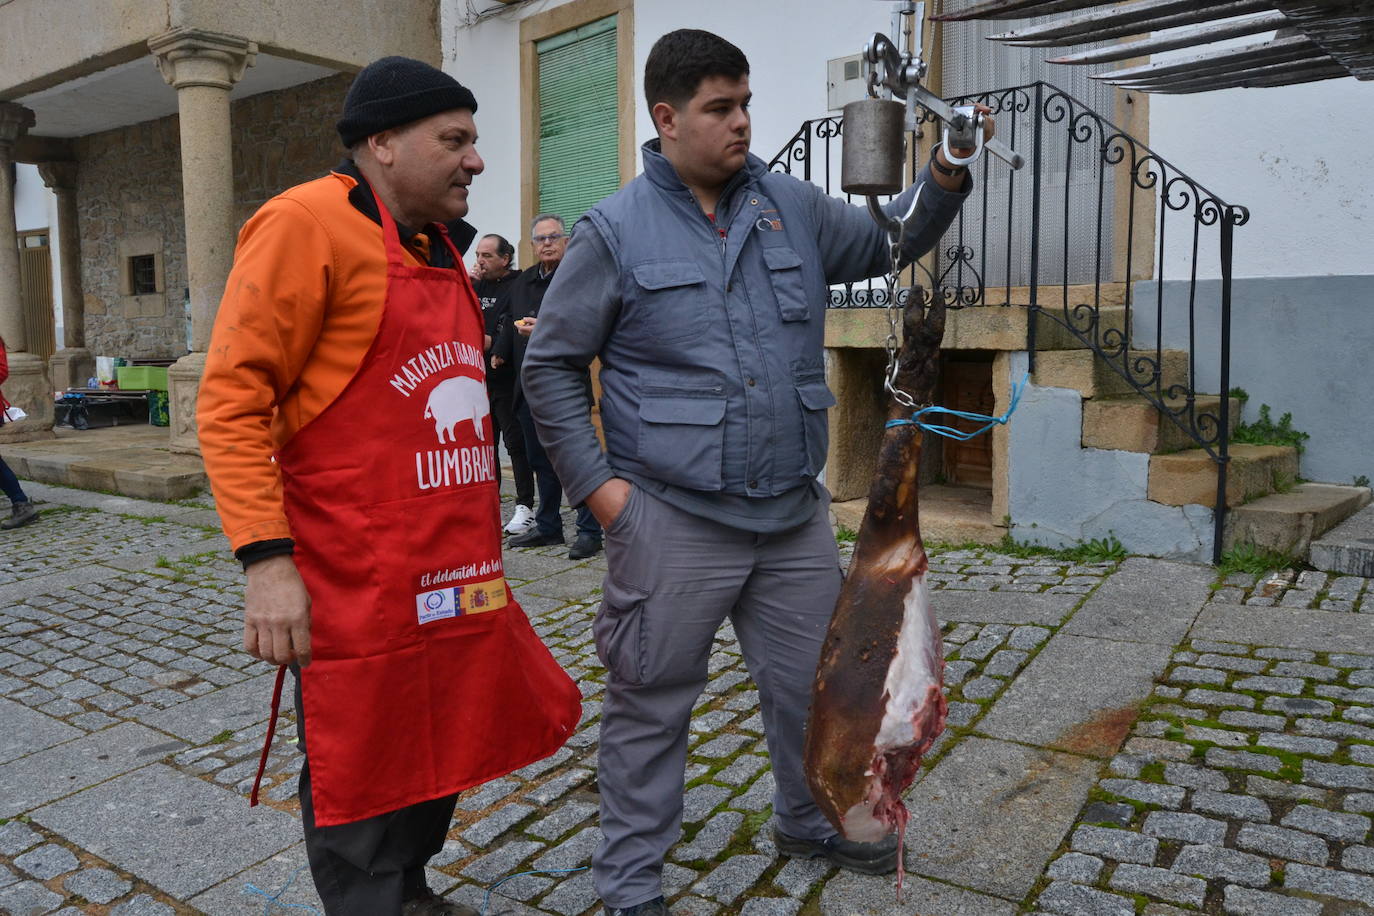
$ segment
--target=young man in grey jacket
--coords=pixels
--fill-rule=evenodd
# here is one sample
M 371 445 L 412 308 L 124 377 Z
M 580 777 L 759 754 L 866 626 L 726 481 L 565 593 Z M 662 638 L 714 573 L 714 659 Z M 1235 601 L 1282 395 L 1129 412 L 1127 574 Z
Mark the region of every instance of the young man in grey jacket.
M 818 654 L 842 582 L 836 544 L 828 522 L 829 495 L 817 481 L 827 450 L 827 409 L 836 402 L 824 379 L 823 332 L 829 285 L 883 274 L 890 267 L 888 238 L 867 213 L 789 176 L 772 173 L 750 151 L 748 62 L 738 48 L 708 31 L 680 30 L 661 37 L 647 59 L 643 86 L 659 138 L 644 145 L 644 173 L 595 207 L 579 223 L 541 311 L 524 360 L 523 381 L 542 440 L 572 503 L 585 501 L 605 527 L 608 574 L 594 632 L 599 656 L 608 669 L 600 735 L 598 772 L 603 840 L 593 859 L 594 882 L 610 916 L 666 914 L 660 877 L 665 855 L 679 834 L 690 712 L 705 683 L 715 630 L 729 616 L 756 685 L 775 781 L 775 839 L 782 854 L 826 858 L 854 870 L 880 874 L 895 868 L 895 840 L 863 845 L 839 838 L 810 797 L 802 769 L 803 731 Z M 926 185 L 909 223 L 903 256 L 910 261 L 935 245 L 971 189 L 971 178 L 938 155 L 916 180 Z M 587 415 L 582 376 L 594 357 L 601 360 L 603 451 Z M 915 191 L 910 188 L 887 208 L 902 215 Z

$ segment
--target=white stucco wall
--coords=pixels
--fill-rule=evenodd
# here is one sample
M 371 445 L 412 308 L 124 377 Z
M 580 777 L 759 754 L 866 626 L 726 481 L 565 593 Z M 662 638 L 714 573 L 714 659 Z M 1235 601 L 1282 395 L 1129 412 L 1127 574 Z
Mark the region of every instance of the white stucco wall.
M 1228 90 L 1190 95 L 1152 95 L 1149 101 L 1150 147 L 1224 200 L 1249 207 L 1252 220 L 1235 231 L 1235 277 L 1278 277 L 1374 274 L 1374 194 L 1369 190 L 1374 168 L 1374 121 L 1365 115 L 1374 109 L 1374 84 L 1349 78 L 1285 87 Z M 1165 278 L 1187 276 L 1192 227 L 1166 236 Z M 1220 276 L 1214 231 L 1207 239 L 1199 265 L 1199 277 L 1211 278 Z
M 49 198 L 52 202 L 51 207 L 55 209 L 55 195 L 44 185 L 35 165 L 17 164 L 17 180 L 15 188 L 15 213 L 16 227 L 20 232 L 46 228 L 50 225 L 49 216 L 50 209 Z
M 807 119 L 826 116 L 826 60 L 859 53 L 873 32 L 890 30 L 890 4 L 875 0 L 699 0 L 638 0 L 634 11 L 636 102 L 635 131 L 637 144 L 654 136 L 638 83 L 650 48 L 660 35 L 677 28 L 699 28 L 714 31 L 738 45 L 750 59 L 753 93 L 753 152 L 765 159 L 771 158 Z M 519 19 L 562 5 L 555 0 L 526 4 L 468 27 L 462 24 L 468 6 L 464 0 L 443 0 L 444 67 L 473 90 L 478 100 L 479 149 L 487 163 L 486 171 L 473 186 L 471 220 L 482 231 L 496 231 L 514 240 L 520 238 L 520 172 Z

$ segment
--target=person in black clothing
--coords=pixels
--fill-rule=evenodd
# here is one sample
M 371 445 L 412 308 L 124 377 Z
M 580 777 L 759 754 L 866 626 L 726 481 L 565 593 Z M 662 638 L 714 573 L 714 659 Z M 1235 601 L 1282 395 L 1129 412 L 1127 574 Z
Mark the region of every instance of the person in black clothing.
M 522 534 L 534 528 L 534 477 L 527 457 L 524 434 L 514 413 L 515 372 L 512 366 L 494 354 L 494 345 L 500 338 L 502 327 L 509 322 L 508 295 L 520 273 L 513 265 L 515 249 L 508 240 L 497 234 L 487 234 L 478 242 L 475 252 L 473 283 L 483 311 L 486 335 L 491 339 L 487 383 L 493 430 L 493 446 L 503 440 L 510 459 L 516 490 L 516 509 L 503 531 L 512 535 Z M 499 448 L 495 450 L 499 477 Z
M 502 328 L 500 337 L 494 344 L 493 357 L 511 365 L 516 377 L 514 392 L 515 413 L 524 431 L 527 456 L 536 478 L 540 498 L 533 529 L 508 541 L 511 547 L 532 547 L 565 543 L 561 518 L 562 487 L 538 437 L 528 405 L 525 401 L 519 375 L 527 342 L 537 323 L 537 314 L 553 275 L 567 248 L 566 224 L 560 216 L 542 213 L 532 221 L 532 240 L 538 263 L 523 271 L 512 285 L 507 301 L 509 319 Z M 586 505 L 577 506 L 576 538 L 568 554 L 569 559 L 587 559 L 602 550 L 602 528 Z M 586 380 L 588 408 L 593 401 L 589 374 Z

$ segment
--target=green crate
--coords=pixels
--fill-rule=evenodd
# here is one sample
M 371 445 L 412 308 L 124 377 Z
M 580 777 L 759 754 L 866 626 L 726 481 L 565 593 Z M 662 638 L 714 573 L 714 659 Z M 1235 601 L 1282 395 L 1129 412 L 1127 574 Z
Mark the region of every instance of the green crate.
M 116 379 L 118 388 L 128 390 L 168 390 L 167 370 L 165 367 L 145 366 L 122 366 L 116 368 Z

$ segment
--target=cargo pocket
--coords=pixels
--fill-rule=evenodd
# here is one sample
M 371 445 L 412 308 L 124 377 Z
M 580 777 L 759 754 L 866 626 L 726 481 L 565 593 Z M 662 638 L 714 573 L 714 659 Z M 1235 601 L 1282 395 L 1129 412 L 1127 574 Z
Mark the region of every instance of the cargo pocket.
M 637 586 L 622 584 L 608 575 L 605 579 L 601 606 L 593 622 L 593 635 L 598 657 L 602 663 L 616 679 L 637 686 L 643 683 L 643 655 L 641 643 L 643 605 L 648 596 L 648 590 Z
M 810 309 L 806 298 L 801 266 L 802 258 L 790 247 L 763 248 L 764 261 L 769 269 L 770 283 L 777 302 L 781 319 L 786 322 L 805 321 L 810 317 Z
M 726 399 L 721 388 L 699 391 L 682 390 L 672 394 L 645 391 L 640 398 L 638 457 L 655 478 L 665 483 L 698 490 L 719 490 L 722 485 L 723 440 Z
M 827 386 L 823 374 L 797 379 L 795 385 L 802 409 L 806 456 L 803 471 L 803 476 L 817 476 L 825 465 L 828 442 L 828 421 L 826 411 L 837 403 L 835 396 Z
M 707 317 L 705 290 L 706 279 L 701 267 L 691 260 L 665 260 L 645 263 L 634 267 L 632 272 L 636 283 L 642 291 L 637 307 L 641 312 L 646 330 L 655 339 L 664 343 L 677 342 L 697 337 L 704 328 Z

